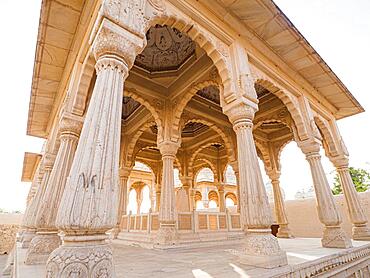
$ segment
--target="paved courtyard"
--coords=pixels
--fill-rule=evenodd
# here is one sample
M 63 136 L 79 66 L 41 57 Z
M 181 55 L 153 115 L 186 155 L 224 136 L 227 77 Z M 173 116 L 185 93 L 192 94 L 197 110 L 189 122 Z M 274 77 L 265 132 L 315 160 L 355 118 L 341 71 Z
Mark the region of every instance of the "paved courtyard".
M 284 268 L 269 270 L 268 276 L 265 269 L 252 267 L 240 264 L 233 252 L 235 250 L 242 250 L 242 245 L 240 240 L 229 244 L 198 247 L 193 247 L 185 249 L 159 250 L 144 249 L 140 247 L 124 245 L 118 241 L 114 241 L 115 266 L 117 278 L 138 278 L 142 277 L 161 278 L 183 278 L 187 277 L 192 278 L 219 278 L 223 277 L 232 278 L 262 277 L 270 277 L 282 271 Z M 298 238 L 294 239 L 278 239 L 283 250 L 287 252 L 289 265 L 285 268 L 298 264 L 313 260 L 343 251 L 345 249 L 334 249 L 322 248 L 319 238 Z M 20 263 L 19 268 L 22 277 L 32 278 L 35 277 L 44 277 L 44 266 L 27 266 Z M 366 242 L 353 241 L 354 248 L 368 243 Z M 25 253 L 25 249 L 19 249 L 19 260 L 21 261 Z

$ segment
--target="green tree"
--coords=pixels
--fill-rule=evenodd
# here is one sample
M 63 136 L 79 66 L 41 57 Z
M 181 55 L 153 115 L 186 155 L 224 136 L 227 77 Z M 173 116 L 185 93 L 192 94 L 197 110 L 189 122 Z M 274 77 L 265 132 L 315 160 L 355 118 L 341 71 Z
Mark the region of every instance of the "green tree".
M 349 171 L 355 187 L 358 192 L 364 192 L 370 188 L 370 173 L 364 169 L 359 168 L 349 167 Z M 333 194 L 335 195 L 342 194 L 342 188 L 340 183 L 340 179 L 338 173 L 337 173 L 334 179 L 334 186 L 332 190 Z

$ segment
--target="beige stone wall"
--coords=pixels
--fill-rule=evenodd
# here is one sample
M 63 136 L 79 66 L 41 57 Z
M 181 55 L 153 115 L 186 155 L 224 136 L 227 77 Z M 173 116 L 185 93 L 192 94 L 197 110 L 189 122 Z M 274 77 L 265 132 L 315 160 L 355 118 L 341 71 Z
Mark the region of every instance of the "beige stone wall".
M 309 199 L 301 200 L 293 200 L 285 201 L 286 210 L 289 223 L 289 227 L 295 237 L 321 237 L 322 235 L 323 226 L 319 221 L 316 209 L 316 201 L 314 197 Z M 350 220 L 348 216 L 346 202 L 343 194 L 338 196 L 335 196 L 335 200 L 338 207 L 342 216 L 343 222 L 343 227 L 346 233 L 350 236 L 352 227 Z M 370 192 L 359 193 L 361 201 L 362 207 L 366 215 L 368 220 L 370 219 Z
M 21 214 L 0 213 L 0 254 L 9 253 L 13 246 L 15 241 L 16 233 L 21 222 L 23 215 Z

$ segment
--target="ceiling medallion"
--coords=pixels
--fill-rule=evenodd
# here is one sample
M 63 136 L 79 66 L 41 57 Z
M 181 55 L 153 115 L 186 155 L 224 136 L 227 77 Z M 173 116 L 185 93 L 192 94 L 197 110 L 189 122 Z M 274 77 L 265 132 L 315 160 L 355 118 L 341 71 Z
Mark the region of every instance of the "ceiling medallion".
M 156 72 L 174 70 L 178 70 L 190 57 L 195 56 L 195 44 L 187 35 L 182 33 L 177 29 L 166 26 L 157 25 L 150 28 L 146 34 L 147 40 L 147 45 L 142 53 L 138 55 L 135 61 L 135 65 L 144 69 L 150 72 Z

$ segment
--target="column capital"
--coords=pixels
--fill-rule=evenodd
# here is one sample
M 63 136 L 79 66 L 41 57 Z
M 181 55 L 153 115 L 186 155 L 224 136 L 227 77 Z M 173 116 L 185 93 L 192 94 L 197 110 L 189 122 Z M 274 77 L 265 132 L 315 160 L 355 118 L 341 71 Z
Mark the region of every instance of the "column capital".
M 128 74 L 128 69 L 131 68 L 135 60 L 136 56 L 145 46 L 145 40 L 142 38 L 128 31 L 107 19 L 105 17 L 94 34 L 95 36 L 92 41 L 93 47 L 92 45 L 93 54 L 98 62 L 104 57 L 114 58 L 109 60 L 109 63 L 105 59 L 104 63 L 99 63 L 97 70 L 102 67 L 106 67 L 107 63 L 111 66 L 121 68 L 124 74 Z
M 321 143 L 318 139 L 314 138 L 312 138 L 302 141 L 297 141 L 298 146 L 306 156 L 306 158 L 307 158 L 314 155 L 315 156 L 319 155 L 321 144 Z
M 51 153 L 45 153 L 42 158 L 40 167 L 41 169 L 39 170 L 48 171 L 46 170 L 51 170 L 53 166 L 55 161 L 56 155 Z
M 349 166 L 349 160 L 347 156 L 343 155 L 339 155 L 334 157 L 329 157 L 330 160 L 333 164 L 338 170 L 343 169 L 347 169 Z
M 171 157 L 174 159 L 175 159 L 177 151 L 180 146 L 180 143 L 167 140 L 158 143 L 158 147 L 163 158 L 164 157 Z
M 60 138 L 66 135 L 73 135 L 77 137 L 79 137 L 82 128 L 83 122 L 82 118 L 71 114 L 69 113 L 63 113 L 63 114 L 60 120 L 59 130 L 60 134 Z
M 120 177 L 127 178 L 128 178 L 131 172 L 132 168 L 133 167 L 128 167 L 124 166 L 119 169 L 119 173 Z
M 243 127 L 250 127 L 250 129 L 253 125 L 253 121 L 255 113 L 258 111 L 258 107 L 257 103 L 247 99 L 243 99 L 241 100 L 232 102 L 232 103 L 226 105 L 223 111 L 228 117 L 233 125 L 233 127 L 235 131 L 240 128 Z

